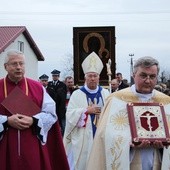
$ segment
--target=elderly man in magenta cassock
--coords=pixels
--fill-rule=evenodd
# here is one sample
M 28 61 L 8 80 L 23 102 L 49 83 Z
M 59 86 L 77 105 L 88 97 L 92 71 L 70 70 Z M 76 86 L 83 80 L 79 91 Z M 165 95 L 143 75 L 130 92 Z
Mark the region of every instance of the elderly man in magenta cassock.
M 155 103 L 161 103 L 164 107 L 167 120 L 169 123 L 170 117 L 170 97 L 154 89 L 154 87 L 156 84 L 159 71 L 159 64 L 157 60 L 151 57 L 142 57 L 137 60 L 134 66 L 133 75 L 134 80 L 135 84 L 130 87 L 113 93 L 109 96 L 106 104 L 103 110 L 99 123 L 99 127 L 97 130 L 92 149 L 87 168 L 89 170 L 166 170 L 170 169 L 170 149 L 162 143 L 161 135 L 164 134 L 164 129 L 161 134 L 161 129 L 159 129 L 159 126 L 162 126 L 162 121 L 159 121 L 158 128 L 152 129 L 155 126 L 154 123 L 155 118 L 145 119 L 146 125 L 144 129 L 144 122 L 137 121 L 132 125 L 138 124 L 139 131 L 137 131 L 139 136 L 141 135 L 141 139 L 139 143 L 134 143 L 132 139 L 130 127 L 133 123 L 128 119 L 128 115 L 132 115 L 133 112 L 128 112 L 128 103 L 144 104 L 144 107 L 138 107 L 137 113 L 133 115 L 139 116 L 145 114 L 145 108 L 151 110 L 152 115 L 156 116 L 157 112 L 155 108 L 155 111 L 152 107 L 148 106 Z M 151 129 L 147 130 L 147 128 L 150 124 Z M 153 138 L 158 137 L 152 141 L 148 140 Z M 132 131 L 132 133 L 135 129 L 133 125 Z M 168 140 L 167 138 L 167 144 L 170 144 Z M 160 116 L 161 114 L 164 112 L 160 112 Z M 143 120 L 141 117 L 139 120 Z M 165 139 L 167 137 L 163 135 Z M 145 137 L 145 132 L 147 135 Z M 143 135 L 145 138 L 142 138 Z M 140 133 L 143 131 L 144 133 Z
M 5 57 L 4 67 L 7 72 L 7 77 L 0 79 L 0 149 L 0 169 L 3 170 L 67 170 L 69 169 L 67 160 L 62 141 L 61 132 L 60 132 L 56 114 L 55 111 L 55 103 L 51 98 L 46 92 L 45 88 L 37 81 L 24 77 L 25 69 L 25 58 L 23 53 L 15 50 L 10 50 Z
M 82 66 L 85 76 L 85 84 L 79 89 L 73 92 L 70 98 L 66 114 L 66 127 L 64 137 L 64 144 L 69 162 L 71 170 L 85 170 L 91 149 L 97 126 L 97 124 L 101 110 L 105 102 L 106 97 L 109 95 L 109 91 L 105 89 L 99 85 L 99 79 L 100 73 L 103 68 L 103 64 L 99 57 L 96 53 L 92 52 L 91 54 L 87 56 L 85 60 L 83 61 Z

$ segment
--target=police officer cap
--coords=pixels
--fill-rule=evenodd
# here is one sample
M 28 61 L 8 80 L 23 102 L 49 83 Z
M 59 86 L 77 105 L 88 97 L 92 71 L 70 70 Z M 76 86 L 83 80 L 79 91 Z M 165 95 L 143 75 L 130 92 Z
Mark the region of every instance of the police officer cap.
M 58 77 L 60 73 L 61 72 L 55 69 L 50 73 L 53 75 L 58 75 Z
M 42 75 L 38 78 L 41 80 L 48 80 L 49 77 L 45 74 Z

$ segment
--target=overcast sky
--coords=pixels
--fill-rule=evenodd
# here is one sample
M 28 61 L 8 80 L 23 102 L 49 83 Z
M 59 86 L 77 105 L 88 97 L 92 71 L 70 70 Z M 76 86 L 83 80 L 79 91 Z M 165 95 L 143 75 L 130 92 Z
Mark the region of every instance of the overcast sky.
M 61 58 L 73 53 L 73 46 L 72 42 L 73 34 L 73 27 L 102 26 L 115 26 L 116 32 L 116 64 L 117 72 L 123 72 L 123 77 L 129 79 L 130 75 L 130 58 L 129 54 L 134 54 L 134 60 L 142 56 L 152 56 L 156 58 L 160 61 L 161 69 L 170 72 L 170 0 L 88 0 L 84 1 L 78 0 L 63 0 L 59 2 L 55 0 L 1 0 L 0 7 L 0 26 L 26 26 L 29 32 L 45 58 L 45 62 L 39 62 L 39 76 L 45 73 L 51 77 L 50 72 L 54 69 L 59 69 L 62 73 L 62 62 Z

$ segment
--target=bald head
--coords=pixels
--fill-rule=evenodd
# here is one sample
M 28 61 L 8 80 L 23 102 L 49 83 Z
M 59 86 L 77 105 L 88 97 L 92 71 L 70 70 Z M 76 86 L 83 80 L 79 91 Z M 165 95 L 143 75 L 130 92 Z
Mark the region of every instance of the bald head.
M 117 90 L 119 85 L 119 83 L 117 79 L 112 79 L 111 83 L 112 91 L 113 92 Z

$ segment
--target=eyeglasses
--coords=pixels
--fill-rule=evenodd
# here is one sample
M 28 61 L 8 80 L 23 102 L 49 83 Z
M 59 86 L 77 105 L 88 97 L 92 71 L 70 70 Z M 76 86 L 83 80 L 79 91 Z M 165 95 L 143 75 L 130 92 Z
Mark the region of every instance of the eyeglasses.
M 13 67 L 17 67 L 18 65 L 22 67 L 26 64 L 23 62 L 14 62 L 12 63 L 7 63 L 7 65 L 9 65 Z
M 154 80 L 157 79 L 157 75 L 155 74 L 147 75 L 149 74 L 141 73 L 143 74 L 139 74 L 139 77 L 144 80 L 148 79 L 149 77 L 150 80 Z
M 100 76 L 97 74 L 87 74 L 86 76 L 89 78 L 98 78 Z

